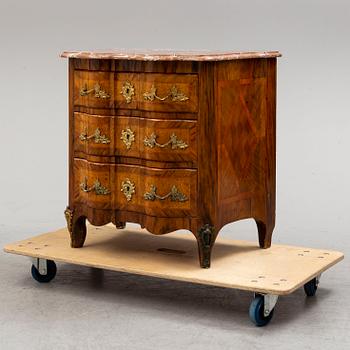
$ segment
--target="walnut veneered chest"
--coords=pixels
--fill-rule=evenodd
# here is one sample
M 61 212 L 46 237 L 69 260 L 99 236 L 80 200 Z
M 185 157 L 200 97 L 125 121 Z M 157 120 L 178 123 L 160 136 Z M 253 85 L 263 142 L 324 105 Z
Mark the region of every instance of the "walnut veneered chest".
M 85 221 L 98 226 L 111 222 L 122 229 L 126 222 L 138 223 L 154 234 L 163 234 L 180 229 L 190 230 L 198 241 L 200 266 L 209 268 L 211 251 L 218 233 L 225 224 L 244 218 L 254 218 L 257 223 L 260 247 L 267 248 L 271 245 L 271 237 L 275 221 L 275 125 L 276 103 L 276 62 L 279 52 L 224 53 L 146 52 L 64 52 L 61 56 L 69 58 L 69 205 L 65 211 L 72 247 L 83 247 L 86 235 Z

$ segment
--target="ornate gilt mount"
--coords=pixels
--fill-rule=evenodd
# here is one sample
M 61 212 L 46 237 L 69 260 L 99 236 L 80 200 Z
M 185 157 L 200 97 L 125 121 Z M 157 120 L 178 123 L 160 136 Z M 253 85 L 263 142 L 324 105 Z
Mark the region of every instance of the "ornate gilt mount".
M 163 196 L 161 196 L 156 193 L 157 189 L 156 185 L 151 185 L 150 191 L 145 193 L 144 195 L 144 199 L 147 200 L 153 201 L 156 199 L 161 200 L 165 200 L 169 197 L 171 201 L 176 201 L 183 202 L 188 200 L 188 197 L 179 191 L 175 185 L 172 186 L 171 191 L 167 194 Z
M 132 102 L 132 99 L 135 94 L 135 89 L 133 85 L 130 81 L 127 81 L 123 84 L 122 89 L 120 92 L 123 96 L 128 104 Z
M 93 139 L 95 143 L 105 144 L 109 144 L 110 143 L 110 139 L 104 135 L 102 135 L 100 130 L 98 127 L 93 134 L 89 136 L 88 137 L 87 132 L 80 134 L 79 139 L 84 142 L 85 141 L 89 141 Z
M 106 195 L 110 194 L 110 190 L 109 190 L 100 183 L 99 179 L 96 179 L 94 183 L 91 187 L 89 187 L 87 181 L 87 177 L 85 177 L 83 182 L 80 185 L 80 187 L 82 191 L 87 193 L 93 191 L 94 191 L 96 195 Z
M 201 265 L 204 268 L 209 268 L 210 266 L 210 259 L 211 247 L 213 243 L 214 235 L 214 227 L 213 227 L 208 224 L 205 225 L 199 229 L 198 234 L 199 241 L 201 252 L 202 250 Z
M 163 97 L 159 97 L 157 94 L 157 89 L 153 84 L 150 90 L 151 91 L 146 92 L 143 94 L 144 100 L 149 101 L 153 101 L 156 99 L 162 101 L 166 101 L 169 97 L 172 101 L 177 102 L 181 102 L 185 101 L 189 99 L 185 94 L 178 90 L 176 86 L 174 84 L 171 88 L 170 91 L 167 95 Z
M 65 217 L 67 224 L 67 228 L 70 233 L 72 230 L 73 214 L 73 210 L 72 210 L 68 207 L 67 206 L 64 212 Z
M 144 145 L 148 147 L 153 148 L 156 146 L 162 148 L 164 148 L 171 145 L 172 150 L 173 149 L 184 149 L 188 147 L 188 143 L 187 145 L 183 140 L 176 138 L 178 137 L 174 134 L 176 133 L 171 134 L 169 141 L 163 144 L 158 143 L 156 140 L 157 136 L 155 133 L 152 133 L 150 137 L 146 137 L 144 140 Z
M 82 96 L 86 96 L 94 92 L 94 96 L 95 98 L 108 99 L 110 98 L 110 94 L 103 90 L 99 84 L 100 83 L 96 83 L 93 89 L 88 89 L 86 83 L 84 87 L 80 89 L 80 95 Z
M 120 139 L 122 140 L 128 150 L 131 148 L 132 144 L 135 140 L 135 135 L 133 131 L 128 127 L 124 130 L 122 130 Z
M 128 201 L 130 201 L 132 199 L 132 195 L 136 193 L 136 189 L 135 185 L 131 180 L 127 179 L 123 180 L 121 186 L 121 191 L 125 196 L 127 200 Z

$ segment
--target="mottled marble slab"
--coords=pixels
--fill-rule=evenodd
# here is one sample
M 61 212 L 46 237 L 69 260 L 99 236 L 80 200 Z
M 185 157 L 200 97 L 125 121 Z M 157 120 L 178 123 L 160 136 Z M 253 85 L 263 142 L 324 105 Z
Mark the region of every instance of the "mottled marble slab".
M 183 51 L 161 50 L 133 50 L 120 49 L 116 50 L 96 51 L 64 51 L 61 55 L 61 57 L 87 59 L 105 59 L 128 60 L 155 61 L 219 61 L 254 58 L 267 58 L 280 57 L 281 53 L 277 51 L 245 52 L 223 51 Z

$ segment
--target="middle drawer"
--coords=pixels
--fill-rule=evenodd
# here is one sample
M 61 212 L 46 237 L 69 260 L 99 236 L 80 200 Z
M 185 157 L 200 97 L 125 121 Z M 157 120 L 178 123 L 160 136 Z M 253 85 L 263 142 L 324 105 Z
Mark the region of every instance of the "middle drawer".
M 196 121 L 155 119 L 131 117 L 113 116 L 101 116 L 75 112 L 74 115 L 74 151 L 84 153 L 88 155 L 105 156 L 116 156 L 133 157 L 157 161 L 168 161 L 172 162 L 190 161 L 196 164 L 197 154 L 197 125 Z

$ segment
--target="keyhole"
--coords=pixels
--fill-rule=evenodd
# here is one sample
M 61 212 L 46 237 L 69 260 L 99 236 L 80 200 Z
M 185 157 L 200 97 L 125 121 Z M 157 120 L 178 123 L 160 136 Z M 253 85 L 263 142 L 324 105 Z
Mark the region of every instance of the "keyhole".
M 126 94 L 129 94 L 129 90 L 130 91 L 128 87 L 126 90 Z
M 129 193 L 130 190 L 130 187 L 128 186 L 127 185 L 126 189 Z
M 130 136 L 128 133 L 126 137 L 127 137 L 127 140 L 129 140 Z

